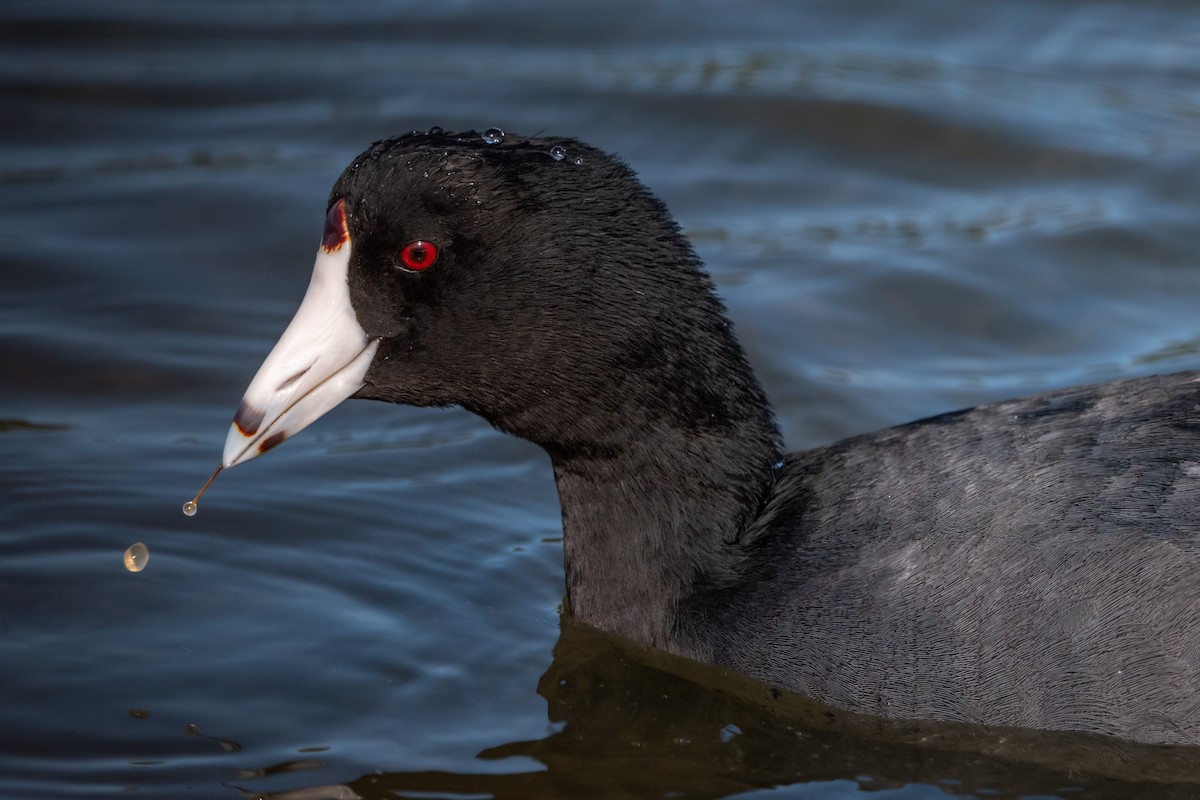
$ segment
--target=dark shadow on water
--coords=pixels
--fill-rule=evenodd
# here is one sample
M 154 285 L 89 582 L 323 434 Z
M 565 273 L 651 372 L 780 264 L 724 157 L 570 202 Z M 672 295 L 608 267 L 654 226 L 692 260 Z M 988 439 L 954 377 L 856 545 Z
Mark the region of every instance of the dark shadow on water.
M 65 424 L 38 422 L 21 419 L 0 419 L 0 433 L 5 433 L 17 431 L 61 431 L 70 429 L 70 426 Z
M 515 757 L 537 760 L 545 769 L 507 773 L 399 772 L 366 775 L 346 785 L 320 786 L 268 794 L 246 792 L 246 796 L 276 800 L 439 798 L 495 798 L 505 800 L 540 798 L 724 798 L 759 789 L 817 783 L 849 782 L 868 792 L 917 784 L 935 786 L 949 797 L 1048 797 L 1178 800 L 1200 797 L 1200 749 L 1135 745 L 1099 737 L 988 729 L 971 726 L 897 723 L 845 714 L 742 677 L 618 641 L 564 618 L 552 665 L 538 684 L 555 730 L 543 739 L 500 744 L 478 754 L 489 762 Z

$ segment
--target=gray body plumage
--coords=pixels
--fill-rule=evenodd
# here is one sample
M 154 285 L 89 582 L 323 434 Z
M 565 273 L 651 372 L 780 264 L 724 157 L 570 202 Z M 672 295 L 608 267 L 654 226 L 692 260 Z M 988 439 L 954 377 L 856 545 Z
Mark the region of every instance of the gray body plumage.
M 696 619 L 681 645 L 685 651 L 858 712 L 904 718 L 926 718 L 1025 727 L 1095 731 L 1144 741 L 1200 743 L 1200 373 L 1185 373 L 1084 387 L 948 414 L 791 455 L 765 512 L 748 536 L 746 572 L 771 578 L 735 585 Z

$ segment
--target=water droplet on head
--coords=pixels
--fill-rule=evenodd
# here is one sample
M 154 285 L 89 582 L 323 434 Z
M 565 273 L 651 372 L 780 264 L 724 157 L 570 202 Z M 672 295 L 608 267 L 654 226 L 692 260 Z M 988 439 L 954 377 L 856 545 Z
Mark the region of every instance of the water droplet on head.
M 428 129 L 427 135 L 432 136 L 440 136 L 444 134 L 444 129 L 439 126 L 433 126 Z
M 574 158 L 574 164 L 577 165 L 581 165 L 584 163 L 584 159 L 582 157 L 578 156 Z
M 485 143 L 491 145 L 497 144 L 502 142 L 505 136 L 505 132 L 498 128 L 493 127 L 485 130 L 482 134 L 482 138 Z
M 182 510 L 185 515 L 190 517 L 196 515 L 198 508 L 197 503 L 192 500 L 188 500 L 182 506 Z
M 148 548 L 144 544 L 139 542 L 132 545 L 124 552 L 124 564 L 126 569 L 131 572 L 139 572 L 143 570 L 148 562 L 149 554 Z
M 566 154 L 566 151 L 564 147 L 560 145 L 556 145 L 550 148 L 550 156 L 556 161 L 560 161 L 564 159 Z

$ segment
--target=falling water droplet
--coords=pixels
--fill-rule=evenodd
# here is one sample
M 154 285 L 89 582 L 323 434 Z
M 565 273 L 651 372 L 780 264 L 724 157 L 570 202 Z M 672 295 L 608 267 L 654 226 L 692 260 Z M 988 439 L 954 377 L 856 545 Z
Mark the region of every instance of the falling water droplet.
M 502 142 L 505 136 L 505 132 L 498 128 L 493 127 L 485 130 L 482 135 L 482 138 L 485 143 L 491 145 L 497 144 Z
M 564 159 L 566 154 L 566 151 L 564 147 L 560 145 L 556 145 L 550 148 L 550 156 L 556 161 L 560 161 Z
M 139 542 L 130 546 L 124 553 L 124 564 L 126 569 L 131 572 L 140 572 L 146 567 L 149 557 L 149 551 L 145 544 Z
M 444 134 L 444 129 L 439 126 L 433 126 L 428 129 L 427 136 L 439 136 Z

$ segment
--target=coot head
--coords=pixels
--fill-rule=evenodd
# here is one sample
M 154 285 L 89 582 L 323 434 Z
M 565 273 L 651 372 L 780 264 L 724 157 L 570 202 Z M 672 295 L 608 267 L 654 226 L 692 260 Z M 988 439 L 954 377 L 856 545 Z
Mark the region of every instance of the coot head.
M 773 451 L 778 449 L 770 412 L 733 336 L 710 281 L 664 208 L 620 161 L 572 139 L 434 132 L 381 140 L 355 159 L 334 185 L 312 282 L 300 310 L 248 390 L 229 434 L 223 462 L 231 467 L 274 447 L 350 395 L 416 405 L 462 405 L 507 431 L 539 443 L 554 456 L 613 451 L 633 437 L 673 431 L 725 435 L 749 415 Z

